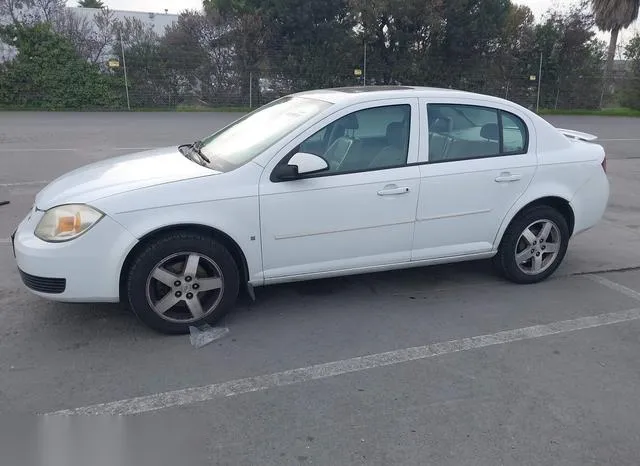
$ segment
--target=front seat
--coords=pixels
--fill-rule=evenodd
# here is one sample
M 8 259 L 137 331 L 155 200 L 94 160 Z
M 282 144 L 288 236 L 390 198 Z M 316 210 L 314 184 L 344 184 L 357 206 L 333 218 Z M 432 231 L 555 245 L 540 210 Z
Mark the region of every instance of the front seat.
M 429 161 L 432 162 L 442 161 L 447 158 L 447 154 L 451 140 L 450 134 L 453 130 L 453 122 L 451 118 L 445 117 L 436 117 L 430 122 L 429 131 Z
M 347 154 L 351 148 L 354 142 L 354 138 L 346 134 L 350 130 L 354 131 L 359 128 L 358 121 L 354 114 L 350 114 L 337 121 L 332 136 L 334 139 L 326 151 L 324 157 L 329 163 L 332 170 L 338 169 L 344 160 Z M 339 137 L 335 138 L 339 133 Z
M 387 125 L 386 134 L 387 146 L 381 149 L 371 162 L 368 168 L 380 168 L 400 166 L 406 164 L 408 146 L 409 126 L 408 122 L 394 122 Z

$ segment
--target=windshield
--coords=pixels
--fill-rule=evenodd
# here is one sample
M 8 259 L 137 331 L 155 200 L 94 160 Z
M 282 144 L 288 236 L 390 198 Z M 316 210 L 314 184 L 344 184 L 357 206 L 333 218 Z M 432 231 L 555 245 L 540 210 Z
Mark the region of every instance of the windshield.
M 201 152 L 211 160 L 211 164 L 218 169 L 223 167 L 229 170 L 240 166 L 250 161 L 281 138 L 333 104 L 321 100 L 298 97 L 284 97 L 264 106 L 254 112 L 247 115 L 221 131 L 203 140 L 200 147 Z

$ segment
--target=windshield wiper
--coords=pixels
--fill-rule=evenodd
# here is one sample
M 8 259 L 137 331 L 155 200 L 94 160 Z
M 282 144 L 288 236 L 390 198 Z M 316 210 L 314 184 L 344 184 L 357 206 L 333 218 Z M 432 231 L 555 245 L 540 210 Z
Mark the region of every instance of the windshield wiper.
M 211 163 L 211 160 L 205 155 L 204 154 L 201 149 L 202 145 L 202 141 L 197 141 L 195 142 L 189 146 L 202 160 L 209 164 Z

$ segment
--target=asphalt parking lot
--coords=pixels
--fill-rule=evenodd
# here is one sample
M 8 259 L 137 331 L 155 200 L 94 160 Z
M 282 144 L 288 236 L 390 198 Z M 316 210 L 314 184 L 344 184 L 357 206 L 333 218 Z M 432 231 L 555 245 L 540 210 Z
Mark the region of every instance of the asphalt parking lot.
M 187 113 L 83 114 L 0 113 L 0 201 L 8 197 L 12 203 L 0 207 L 0 413 L 129 414 L 126 427 L 111 425 L 102 429 L 126 429 L 128 438 L 100 436 L 100 447 L 120 459 L 105 464 L 351 465 L 637 465 L 640 454 L 640 224 L 640 119 L 571 117 L 549 118 L 557 126 L 596 133 L 607 150 L 612 193 L 610 206 L 601 224 L 573 240 L 565 262 L 553 279 L 535 286 L 516 286 L 496 278 L 483 262 L 309 282 L 258 289 L 256 303 L 242 302 L 224 323 L 230 334 L 206 347 L 194 349 L 187 336 L 169 337 L 153 333 L 116 305 L 62 305 L 38 299 L 24 289 L 13 264 L 8 237 L 46 181 L 85 163 L 141 149 L 194 141 L 239 116 L 230 114 Z M 68 458 L 58 464 L 78 464 Z

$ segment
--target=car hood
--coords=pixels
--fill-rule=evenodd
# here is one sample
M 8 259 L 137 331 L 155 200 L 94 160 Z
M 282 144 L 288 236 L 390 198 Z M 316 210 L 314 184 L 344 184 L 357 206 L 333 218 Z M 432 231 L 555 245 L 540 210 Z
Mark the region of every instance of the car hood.
M 88 203 L 109 196 L 160 184 L 213 175 L 221 173 L 200 165 L 184 157 L 175 146 L 111 158 L 84 166 L 68 173 L 53 181 L 37 194 L 35 202 L 38 208 L 44 210 L 64 203 Z

